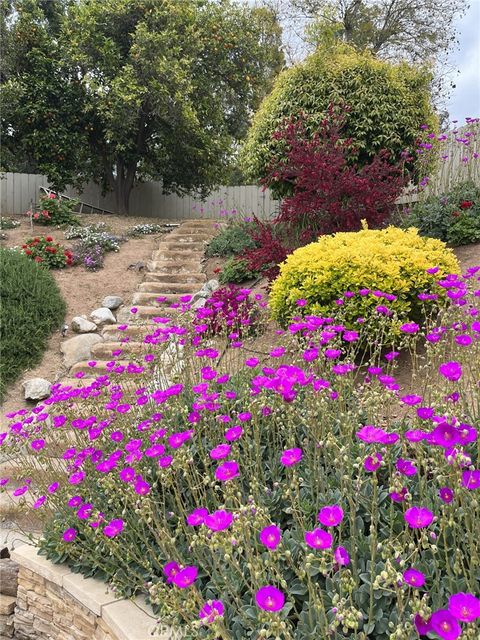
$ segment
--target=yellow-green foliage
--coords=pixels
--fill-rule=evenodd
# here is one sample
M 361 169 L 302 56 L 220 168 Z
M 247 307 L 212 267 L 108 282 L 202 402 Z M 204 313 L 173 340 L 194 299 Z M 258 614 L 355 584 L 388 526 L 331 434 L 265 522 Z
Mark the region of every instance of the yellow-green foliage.
M 360 163 L 368 161 L 381 149 L 388 149 L 396 160 L 404 149 L 414 149 L 421 125 L 425 123 L 435 128 L 437 122 L 431 105 L 429 87 L 432 79 L 428 69 L 410 66 L 405 62 L 394 64 L 376 58 L 368 52 L 360 52 L 344 43 L 331 48 L 327 51 L 320 49 L 310 56 L 305 61 L 282 72 L 276 80 L 272 91 L 264 100 L 255 116 L 242 153 L 242 165 L 249 179 L 265 178 L 272 157 L 283 153 L 279 141 L 272 140 L 272 134 L 288 118 L 303 112 L 312 131 L 325 116 L 330 102 L 347 104 L 351 109 L 347 116 L 345 134 L 353 139 Z
M 420 237 L 416 228 L 404 230 L 393 226 L 383 230 L 364 230 L 319 237 L 319 241 L 295 250 L 280 267 L 280 274 L 273 284 L 270 299 L 273 316 L 284 326 L 300 312 L 309 314 L 328 315 L 338 307 L 335 302 L 347 291 L 357 293 L 344 304 L 345 319 L 351 326 L 355 325 L 358 317 L 370 316 L 377 304 L 385 304 L 402 322 L 417 321 L 422 317 L 423 304 L 417 297 L 418 293 L 433 292 L 441 294 L 444 290 L 434 283 L 445 274 L 459 273 L 459 265 L 452 251 L 440 240 Z M 389 302 L 371 295 L 358 295 L 358 291 L 365 288 L 396 295 L 397 300 Z M 301 308 L 295 302 L 300 299 L 306 300 L 307 305 Z M 426 271 L 433 267 L 439 267 L 438 273 L 431 274 Z

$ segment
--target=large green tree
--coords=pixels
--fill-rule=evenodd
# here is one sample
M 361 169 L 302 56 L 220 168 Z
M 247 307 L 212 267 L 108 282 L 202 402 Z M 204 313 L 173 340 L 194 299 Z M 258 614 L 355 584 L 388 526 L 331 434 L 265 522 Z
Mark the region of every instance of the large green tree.
M 166 192 L 206 191 L 220 180 L 230 160 L 232 148 L 246 133 L 251 113 L 265 93 L 265 88 L 284 63 L 280 53 L 281 33 L 272 15 L 229 0 L 80 0 L 73 2 L 58 0 L 55 12 L 48 3 L 32 0 L 20 0 L 10 3 L 10 14 L 3 23 L 8 35 L 8 60 L 2 80 L 9 104 L 2 122 L 3 136 L 10 142 L 18 142 L 23 150 L 29 149 L 39 170 L 45 173 L 59 186 L 92 177 L 115 193 L 118 212 L 127 212 L 130 194 L 136 180 L 161 179 Z M 21 47 L 26 48 L 22 69 L 18 67 Z M 31 38 L 25 46 L 24 31 Z

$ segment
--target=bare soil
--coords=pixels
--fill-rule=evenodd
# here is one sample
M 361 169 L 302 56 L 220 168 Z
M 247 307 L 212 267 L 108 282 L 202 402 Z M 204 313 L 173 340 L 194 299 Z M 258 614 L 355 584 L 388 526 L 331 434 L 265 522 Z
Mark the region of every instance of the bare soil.
M 163 234 L 153 234 L 131 239 L 121 244 L 119 252 L 110 252 L 105 255 L 104 268 L 94 272 L 79 266 L 51 271 L 66 302 L 67 310 L 65 321 L 69 326 L 73 316 L 88 315 L 99 306 L 106 295 L 119 295 L 128 305 L 137 286 L 143 279 L 143 272 L 127 268 L 138 261 L 147 262 Z M 60 345 L 63 339 L 59 329 L 52 335 L 42 359 L 38 365 L 27 371 L 14 383 L 8 388 L 3 404 L 0 409 L 1 415 L 28 405 L 23 398 L 22 381 L 35 377 L 45 378 L 53 383 L 66 373 L 62 363 Z M 36 225 L 31 230 L 29 221 L 23 216 L 7 216 L 21 221 L 21 225 L 15 229 L 2 231 L 7 235 L 7 239 L 0 242 L 2 246 L 12 247 L 24 244 L 27 238 L 47 234 L 67 248 L 75 241 L 65 239 L 63 229 Z M 82 226 L 105 222 L 113 234 L 122 235 L 131 227 L 138 224 L 160 224 L 167 221 L 142 217 L 90 214 L 83 214 L 81 218 Z M 70 329 L 67 333 L 67 338 L 74 336 Z

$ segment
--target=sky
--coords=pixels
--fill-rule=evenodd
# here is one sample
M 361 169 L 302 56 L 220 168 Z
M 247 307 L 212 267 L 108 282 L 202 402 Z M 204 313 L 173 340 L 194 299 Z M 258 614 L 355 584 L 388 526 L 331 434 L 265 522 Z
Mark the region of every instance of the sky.
M 452 74 L 452 80 L 456 85 L 452 92 L 447 105 L 451 120 L 458 120 L 461 125 L 467 117 L 480 117 L 480 0 L 470 0 L 470 7 L 463 18 L 456 20 L 459 44 L 458 49 L 450 55 L 449 60 L 459 73 Z

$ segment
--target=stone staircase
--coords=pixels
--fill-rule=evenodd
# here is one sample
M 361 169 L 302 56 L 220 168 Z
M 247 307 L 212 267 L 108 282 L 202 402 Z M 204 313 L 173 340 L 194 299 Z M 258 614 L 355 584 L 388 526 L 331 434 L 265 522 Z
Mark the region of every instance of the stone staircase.
M 144 337 L 150 333 L 155 325 L 151 318 L 160 317 L 173 317 L 180 312 L 169 305 L 181 304 L 181 296 L 194 295 L 206 281 L 206 276 L 202 269 L 205 245 L 216 233 L 215 221 L 185 221 L 163 239 L 148 264 L 144 279 L 133 295 L 132 304 L 128 305 L 117 314 L 117 324 L 106 325 L 101 331 L 102 341 L 93 345 L 91 349 L 92 360 L 96 360 L 96 367 L 91 367 L 88 361 L 78 362 L 71 367 L 67 376 L 60 381 L 62 385 L 80 388 L 91 384 L 95 377 L 110 372 L 107 363 L 112 360 L 113 354 L 121 349 L 121 355 L 115 357 L 117 365 L 129 365 L 128 356 L 145 352 Z M 0 530 L 2 547 L 19 537 L 13 525 L 17 524 L 32 532 L 38 531 L 39 521 L 25 520 L 22 507 L 25 507 L 25 500 L 12 499 L 11 494 L 20 485 L 13 476 L 6 492 L 0 494 Z M 10 462 L 5 461 L 0 463 L 0 478 L 9 475 Z M 134 315 L 130 310 L 134 305 L 138 309 Z M 120 342 L 128 336 L 129 342 Z M 83 377 L 75 377 L 82 372 Z

